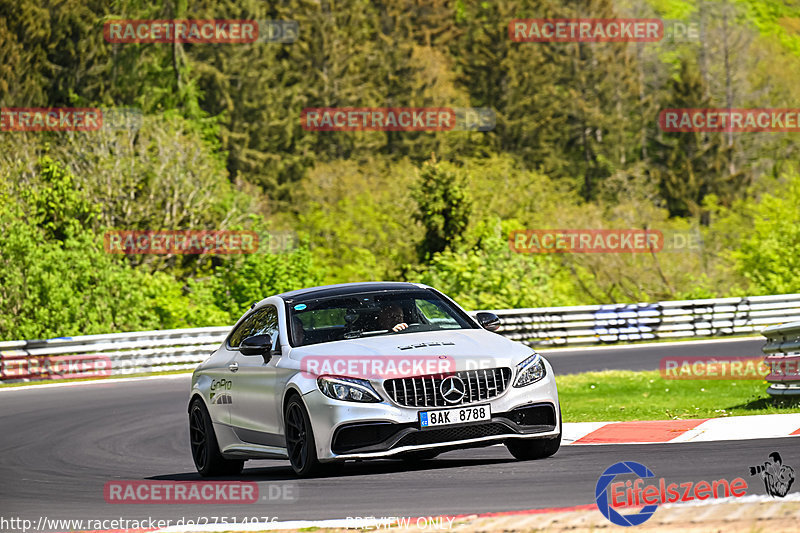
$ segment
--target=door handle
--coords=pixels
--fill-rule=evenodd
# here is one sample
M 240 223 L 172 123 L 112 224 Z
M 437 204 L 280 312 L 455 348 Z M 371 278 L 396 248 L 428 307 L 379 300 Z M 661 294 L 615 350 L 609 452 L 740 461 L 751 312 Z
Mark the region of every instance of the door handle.
M 234 362 L 230 364 L 229 363 L 228 367 L 231 372 L 234 372 L 238 371 L 239 367 L 238 362 Z

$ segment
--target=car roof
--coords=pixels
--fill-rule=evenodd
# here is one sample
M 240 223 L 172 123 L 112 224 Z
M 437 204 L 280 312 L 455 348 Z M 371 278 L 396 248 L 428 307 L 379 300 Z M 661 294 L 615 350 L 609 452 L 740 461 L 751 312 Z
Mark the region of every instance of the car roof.
M 367 291 L 371 292 L 380 291 L 417 290 L 429 288 L 425 285 L 403 282 L 359 282 L 357 283 L 348 283 L 323 286 L 301 289 L 287 292 L 276 295 L 285 301 L 290 302 L 306 301 L 312 299 L 346 295 L 359 293 Z

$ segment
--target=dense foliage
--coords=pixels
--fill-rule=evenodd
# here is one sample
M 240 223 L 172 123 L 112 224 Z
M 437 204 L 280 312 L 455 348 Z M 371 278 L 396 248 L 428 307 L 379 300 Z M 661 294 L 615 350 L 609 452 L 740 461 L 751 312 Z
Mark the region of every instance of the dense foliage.
M 659 109 L 686 107 L 796 107 L 800 93 L 800 7 L 778 0 L 707 2 L 676 0 L 514 0 L 491 2 L 475 0 L 219 0 L 62 0 L 0 0 L 0 107 L 124 107 L 140 109 L 144 117 L 139 128 L 77 132 L 0 132 L 0 340 L 230 323 L 252 302 L 275 292 L 322 283 L 387 279 L 429 282 L 473 309 L 640 301 L 800 291 L 800 177 L 796 165 L 800 144 L 794 133 L 664 133 L 656 124 Z M 298 21 L 301 34 L 295 43 L 211 44 L 110 44 L 103 39 L 103 22 L 115 19 L 289 19 Z M 688 42 L 632 43 L 517 43 L 508 39 L 508 22 L 516 18 L 616 17 L 656 17 L 703 22 L 702 39 Z M 493 131 L 405 132 L 320 132 L 304 130 L 299 119 L 303 107 L 485 107 L 495 110 L 497 122 Z M 103 234 L 112 229 L 251 229 L 261 235 L 290 230 L 298 236 L 296 249 L 247 255 L 117 255 L 104 252 Z M 649 254 L 519 254 L 508 246 L 509 232 L 526 228 L 643 228 L 700 232 L 702 248 Z

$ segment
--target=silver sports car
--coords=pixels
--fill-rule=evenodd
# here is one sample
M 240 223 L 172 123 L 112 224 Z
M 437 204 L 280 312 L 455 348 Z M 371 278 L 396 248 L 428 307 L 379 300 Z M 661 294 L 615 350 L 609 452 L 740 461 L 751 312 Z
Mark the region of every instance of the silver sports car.
M 374 282 L 335 285 L 298 290 L 269 297 L 253 305 L 234 327 L 221 347 L 194 370 L 189 405 L 189 421 L 192 455 L 198 471 L 204 476 L 238 474 L 247 459 L 288 459 L 297 475 L 308 476 L 355 459 L 392 458 L 414 461 L 429 459 L 445 451 L 503 443 L 515 458 L 524 460 L 548 457 L 559 449 L 561 438 L 561 413 L 551 364 L 530 348 L 492 332 L 500 327 L 497 315 L 479 312 L 475 319 L 449 298 L 427 285 L 393 282 Z

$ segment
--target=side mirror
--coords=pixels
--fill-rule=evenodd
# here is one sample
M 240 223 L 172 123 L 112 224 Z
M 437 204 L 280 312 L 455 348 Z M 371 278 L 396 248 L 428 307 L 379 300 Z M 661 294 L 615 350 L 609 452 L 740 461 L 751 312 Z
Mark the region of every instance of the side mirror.
M 265 364 L 271 359 L 271 351 L 272 341 L 270 335 L 266 334 L 257 335 L 251 336 L 243 340 L 239 348 L 242 355 L 251 356 L 261 355 L 264 359 Z
M 500 320 L 498 316 L 493 313 L 487 312 L 478 312 L 477 315 L 477 320 L 480 325 L 485 329 L 493 332 L 497 330 L 500 326 Z

